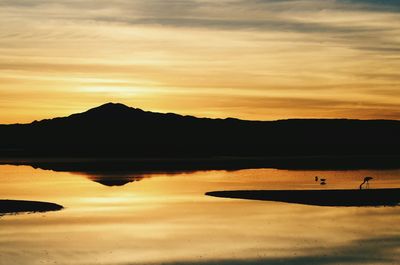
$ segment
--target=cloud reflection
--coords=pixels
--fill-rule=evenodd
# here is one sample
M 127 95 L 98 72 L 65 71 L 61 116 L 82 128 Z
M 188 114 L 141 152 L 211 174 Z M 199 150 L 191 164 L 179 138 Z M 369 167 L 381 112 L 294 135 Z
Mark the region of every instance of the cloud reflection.
M 324 250 L 321 254 L 305 256 L 300 255 L 293 257 L 260 258 L 259 259 L 241 260 L 234 259 L 220 260 L 178 262 L 164 263 L 162 264 L 169 265 L 230 265 L 312 265 L 325 265 L 348 264 L 363 264 L 367 263 L 388 264 L 395 264 L 397 261 L 396 255 L 400 242 L 400 238 L 387 236 L 367 239 L 357 240 L 348 245 L 336 247 L 330 247 L 329 250 Z M 125 265 L 132 264 L 137 264 L 135 263 L 128 263 Z M 314 247 L 319 248 L 319 246 Z

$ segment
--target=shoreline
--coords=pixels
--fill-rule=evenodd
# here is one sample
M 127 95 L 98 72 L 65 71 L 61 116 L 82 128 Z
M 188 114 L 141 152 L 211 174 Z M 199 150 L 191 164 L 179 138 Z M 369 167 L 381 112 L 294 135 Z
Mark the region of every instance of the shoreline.
M 400 156 L 369 156 L 306 156 L 242 157 L 174 157 L 166 158 L 144 157 L 122 157 L 118 158 L 114 157 L 0 157 L 0 165 L 24 165 L 46 169 L 59 168 L 59 169 L 84 170 L 120 169 L 123 170 L 190 170 L 232 170 L 258 168 L 266 168 L 302 170 L 357 169 L 400 169 Z
M 205 195 L 219 198 L 251 200 L 268 201 L 279 202 L 317 206 L 346 207 L 393 206 L 398 206 L 400 202 L 400 188 L 382 188 L 380 189 L 346 189 L 324 190 L 319 189 L 311 190 L 237 190 L 215 191 L 206 192 Z
M 64 207 L 60 205 L 55 203 L 38 201 L 20 200 L 16 200 L 2 199 L 0 201 L 0 214 L 4 215 L 5 214 L 11 214 L 28 213 L 43 212 L 54 211 L 58 211 L 64 209 Z

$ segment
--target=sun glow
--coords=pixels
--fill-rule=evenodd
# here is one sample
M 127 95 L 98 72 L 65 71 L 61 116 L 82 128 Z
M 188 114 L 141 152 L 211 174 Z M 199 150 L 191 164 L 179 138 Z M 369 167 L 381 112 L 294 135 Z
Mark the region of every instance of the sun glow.
M 131 96 L 141 94 L 148 93 L 148 90 L 142 88 L 132 87 L 127 87 L 107 86 L 85 86 L 79 88 L 79 91 L 85 92 L 96 93 L 108 93 L 113 94 L 117 93 L 122 95 L 125 96 Z
M 74 110 L 84 110 L 109 101 L 120 102 L 134 107 L 201 116 L 225 117 L 232 116 L 247 119 L 318 118 L 381 118 L 400 119 L 400 78 L 397 72 L 400 67 L 399 47 L 400 43 L 400 15 L 397 8 L 350 1 L 218 1 L 179 1 L 172 4 L 167 1 L 123 1 L 111 4 L 87 1 L 79 2 L 59 1 L 56 6 L 45 0 L 38 3 L 25 4 L 9 1 L 0 6 L 0 123 L 27 122 L 37 119 L 69 115 Z

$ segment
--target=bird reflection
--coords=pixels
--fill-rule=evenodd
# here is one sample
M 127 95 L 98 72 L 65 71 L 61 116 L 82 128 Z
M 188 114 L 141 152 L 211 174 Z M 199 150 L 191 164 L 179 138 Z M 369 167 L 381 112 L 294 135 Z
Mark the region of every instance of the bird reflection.
M 326 182 L 326 178 L 320 178 L 320 185 L 326 185 L 327 183 Z

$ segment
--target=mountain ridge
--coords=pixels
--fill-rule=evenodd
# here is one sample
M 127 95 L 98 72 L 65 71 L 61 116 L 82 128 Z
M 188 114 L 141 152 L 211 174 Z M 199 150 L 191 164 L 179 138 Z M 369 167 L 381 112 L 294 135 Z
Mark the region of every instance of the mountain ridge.
M 69 116 L 42 120 L 26 124 L 0 125 L 0 156 L 93 156 L 124 157 L 128 156 L 141 157 L 200 156 L 273 156 L 340 155 L 368 154 L 375 155 L 400 154 L 400 121 L 392 120 L 319 119 L 292 119 L 272 121 L 253 121 L 230 118 L 221 119 L 201 118 L 170 113 L 162 113 L 146 111 L 117 103 L 107 103 L 80 113 L 73 114 Z
M 75 113 L 68 116 L 51 118 L 39 120 L 36 120 L 30 123 L 3 124 L 0 124 L 0 126 L 17 125 L 24 125 L 46 123 L 54 121 L 63 121 L 68 119 L 81 118 L 95 117 L 97 115 L 103 115 L 102 118 L 106 117 L 111 118 L 120 118 L 124 117 L 136 115 L 136 116 L 143 115 L 149 117 L 166 117 L 178 119 L 183 119 L 192 120 L 194 119 L 211 121 L 212 120 L 220 121 L 222 120 L 233 121 L 256 122 L 260 122 L 258 121 L 244 120 L 230 117 L 224 118 L 217 118 L 197 117 L 190 115 L 183 115 L 170 112 L 166 113 L 147 111 L 137 108 L 130 107 L 120 103 L 115 103 L 109 102 L 80 113 Z
M 0 126 L 19 125 L 38 124 L 36 123 L 46 122 L 54 120 L 63 120 L 63 119 L 79 117 L 85 115 L 99 114 L 110 113 L 118 114 L 130 112 L 131 114 L 135 112 L 136 114 L 153 115 L 164 115 L 172 117 L 186 118 L 193 119 L 211 120 L 222 121 L 231 121 L 254 122 L 276 122 L 299 121 L 360 121 L 383 122 L 400 122 L 400 120 L 382 119 L 363 119 L 341 118 L 294 118 L 271 120 L 250 120 L 237 118 L 233 117 L 219 118 L 199 117 L 191 115 L 183 115 L 175 113 L 169 112 L 165 113 L 159 112 L 148 111 L 138 108 L 130 107 L 121 103 L 108 102 L 98 106 L 79 113 L 75 113 L 70 115 L 61 117 L 47 118 L 39 120 L 35 120 L 29 123 L 20 123 L 4 124 L 0 124 Z

